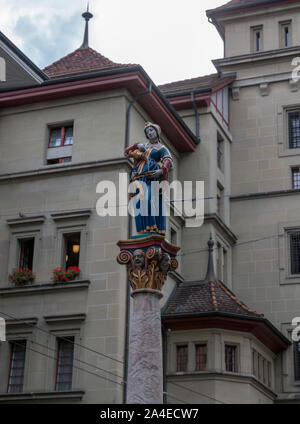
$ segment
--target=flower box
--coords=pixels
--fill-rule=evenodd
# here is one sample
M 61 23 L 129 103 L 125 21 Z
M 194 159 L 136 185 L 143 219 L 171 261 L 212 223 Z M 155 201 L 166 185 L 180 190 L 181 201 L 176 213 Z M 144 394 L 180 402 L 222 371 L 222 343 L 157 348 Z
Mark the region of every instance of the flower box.
M 9 274 L 9 279 L 14 285 L 19 286 L 24 286 L 24 285 L 29 283 L 33 283 L 36 277 L 34 273 L 30 270 L 28 268 L 24 268 L 22 269 L 18 269 L 13 271 L 12 274 Z
M 67 270 L 63 267 L 58 267 L 53 270 L 53 275 L 52 279 L 53 283 L 62 282 L 68 282 L 74 280 L 80 275 L 81 271 L 78 267 L 74 266 L 75 267 L 69 267 Z

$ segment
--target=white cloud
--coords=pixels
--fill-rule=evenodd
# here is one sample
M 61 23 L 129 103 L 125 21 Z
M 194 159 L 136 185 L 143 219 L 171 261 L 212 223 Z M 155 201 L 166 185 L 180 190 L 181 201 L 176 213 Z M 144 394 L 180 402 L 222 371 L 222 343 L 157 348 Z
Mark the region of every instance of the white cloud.
M 223 55 L 222 42 L 216 30 L 207 20 L 205 10 L 219 6 L 227 0 L 157 0 L 90 0 L 90 10 L 95 15 L 90 24 L 90 46 L 116 62 L 141 64 L 156 84 L 203 75 L 215 71 L 210 61 Z M 0 0 L 0 28 L 32 61 L 42 68 L 79 47 L 83 39 L 84 23 L 81 14 L 86 8 L 86 0 L 49 0 L 45 3 L 38 0 Z

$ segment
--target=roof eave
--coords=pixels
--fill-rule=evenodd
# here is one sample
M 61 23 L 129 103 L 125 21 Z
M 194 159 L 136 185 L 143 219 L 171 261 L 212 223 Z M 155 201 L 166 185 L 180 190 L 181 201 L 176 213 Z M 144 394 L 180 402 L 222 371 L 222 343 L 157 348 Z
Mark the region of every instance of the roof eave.
M 136 83 L 136 88 L 140 86 L 140 91 L 145 90 L 151 83 L 152 89 L 150 96 L 145 96 L 139 100 L 140 104 L 152 108 L 148 98 L 151 97 L 153 102 L 152 112 L 156 115 L 154 104 L 155 102 L 161 109 L 161 115 L 165 114 L 165 121 L 170 133 L 178 137 L 173 143 L 179 152 L 185 152 L 192 151 L 196 148 L 197 142 L 197 138 L 176 111 L 159 89 L 140 65 L 130 67 L 118 68 L 85 74 L 74 75 L 67 77 L 52 79 L 43 82 L 40 86 L 15 90 L 8 90 L 0 93 L 0 107 L 13 106 L 20 104 L 34 103 L 64 96 L 73 96 L 87 92 L 97 86 L 102 87 L 108 86 L 109 82 L 114 86 L 121 85 L 125 87 L 132 86 L 134 80 Z M 177 128 L 178 135 L 171 125 L 171 120 Z M 172 137 L 169 137 L 171 142 L 173 142 Z
M 220 16 L 229 14 L 233 12 L 239 12 L 240 10 L 244 11 L 245 9 L 248 10 L 265 7 L 269 5 L 276 4 L 296 3 L 299 0 L 265 0 L 263 1 L 258 1 L 255 3 L 248 5 L 250 4 L 243 4 L 222 9 L 210 9 L 206 11 L 206 15 L 210 18 L 214 18 L 216 16 Z
M 210 311 L 212 312 L 192 313 L 187 313 L 175 314 L 169 315 L 162 312 L 162 323 L 171 325 L 172 321 L 180 320 L 182 326 L 184 322 L 191 322 L 191 320 L 203 319 L 208 318 L 220 318 L 245 321 L 249 323 L 253 322 L 258 324 L 256 325 L 263 325 L 272 333 L 274 337 L 273 344 L 273 350 L 271 347 L 270 341 L 269 339 L 266 345 L 272 350 L 277 353 L 287 348 L 291 343 L 269 320 L 262 316 L 248 316 L 244 315 L 218 311 Z M 260 337 L 254 332 L 252 333 L 258 338 Z M 274 349 L 274 345 L 278 345 L 276 349 Z M 164 312 L 166 309 L 164 307 Z M 260 340 L 263 342 L 265 340 Z
M 13 43 L 0 31 L 0 40 L 3 41 L 10 50 L 14 53 L 33 71 L 44 81 L 49 79 L 48 75 L 45 73 L 27 57 L 17 46 Z

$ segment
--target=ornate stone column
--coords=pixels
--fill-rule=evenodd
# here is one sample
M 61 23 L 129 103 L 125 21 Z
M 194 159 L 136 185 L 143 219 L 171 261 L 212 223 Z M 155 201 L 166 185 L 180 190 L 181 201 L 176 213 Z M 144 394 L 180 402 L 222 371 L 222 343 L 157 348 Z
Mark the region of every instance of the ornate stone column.
M 149 236 L 136 236 L 129 240 L 117 242 L 121 250 L 117 259 L 120 264 L 126 264 L 128 268 L 128 276 L 132 288 L 133 306 L 131 324 L 131 330 L 129 350 L 129 363 L 127 387 L 127 404 L 146 404 L 163 403 L 163 376 L 162 353 L 161 323 L 160 300 L 163 295 L 161 291 L 169 271 L 174 270 L 179 266 L 175 257 L 180 247 L 171 245 L 163 236 L 157 235 Z

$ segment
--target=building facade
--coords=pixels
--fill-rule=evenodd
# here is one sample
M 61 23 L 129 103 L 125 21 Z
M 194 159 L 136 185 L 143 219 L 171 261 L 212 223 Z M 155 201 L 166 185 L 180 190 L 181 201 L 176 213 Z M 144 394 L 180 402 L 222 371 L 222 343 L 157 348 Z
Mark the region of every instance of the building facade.
M 165 402 L 220 403 L 300 403 L 300 344 L 292 339 L 293 319 L 300 314 L 300 203 L 300 108 L 296 67 L 300 44 L 297 24 L 300 16 L 298 1 L 233 0 L 223 6 L 206 13 L 224 41 L 224 59 L 213 60 L 217 74 L 156 86 L 140 66 L 114 63 L 88 46 L 88 19 L 83 46 L 41 71 L 1 33 L 0 38 L 0 56 L 5 58 L 7 79 L 0 86 L 0 190 L 1 194 L 0 233 L 0 316 L 6 320 L 7 342 L 0 343 L 0 403 L 121 403 L 125 400 L 131 303 L 126 271 L 116 263 L 117 241 L 136 233 L 134 223 L 128 216 L 99 216 L 99 199 L 103 194 L 100 182 L 111 181 L 119 187 L 120 174 L 128 174 L 133 164 L 124 155 L 125 146 L 141 140 L 145 121 L 155 122 L 162 127 L 162 141 L 171 151 L 175 165 L 171 180 L 204 181 L 205 212 L 203 225 L 198 228 L 187 228 L 185 217 L 175 216 L 176 202 L 171 202 L 171 213 L 167 225 L 167 239 L 181 247 L 178 270 L 170 275 L 165 285 L 162 312 L 164 352 Z M 69 281 L 52 282 L 54 268 L 79 266 L 81 275 Z M 8 277 L 18 268 L 29 268 L 37 275 L 33 282 L 20 285 Z M 127 197 L 121 185 L 117 192 L 118 206 L 122 207 Z

